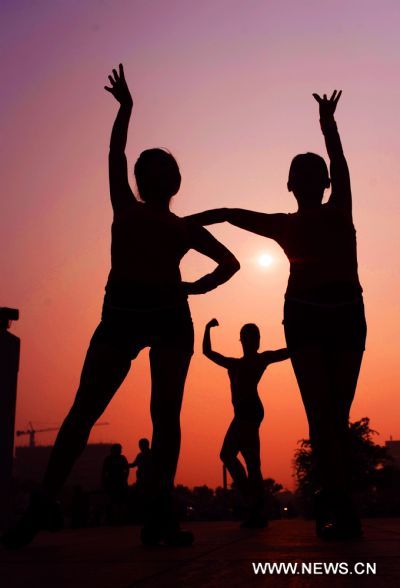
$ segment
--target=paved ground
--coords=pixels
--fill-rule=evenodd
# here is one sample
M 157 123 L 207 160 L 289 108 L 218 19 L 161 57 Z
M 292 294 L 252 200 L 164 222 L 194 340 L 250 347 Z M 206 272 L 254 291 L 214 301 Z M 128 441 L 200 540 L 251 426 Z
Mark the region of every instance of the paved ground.
M 364 522 L 365 536 L 362 540 L 338 543 L 323 543 L 315 538 L 312 521 L 292 520 L 273 521 L 268 529 L 260 531 L 241 530 L 233 522 L 193 523 L 187 526 L 196 534 L 196 544 L 190 548 L 143 548 L 139 542 L 139 527 L 89 529 L 76 531 L 68 530 L 55 534 L 42 533 L 30 547 L 18 552 L 0 551 L 0 588 L 129 588 L 133 587 L 180 588 L 225 588 L 263 586 L 303 588 L 318 586 L 327 587 L 357 586 L 400 587 L 400 519 L 372 519 Z M 348 562 L 352 575 L 291 574 L 254 575 L 252 562 L 315 562 L 317 566 L 331 562 Z M 352 567 L 357 562 L 376 564 L 376 574 L 357 575 Z

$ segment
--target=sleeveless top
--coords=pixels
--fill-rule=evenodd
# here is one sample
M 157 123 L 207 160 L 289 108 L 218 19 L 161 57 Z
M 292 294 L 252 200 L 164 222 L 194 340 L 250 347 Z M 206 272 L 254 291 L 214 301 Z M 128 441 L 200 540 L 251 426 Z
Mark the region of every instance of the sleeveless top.
M 290 262 L 290 273 L 285 298 L 289 299 L 318 304 L 338 304 L 356 301 L 360 299 L 362 291 L 358 276 L 356 237 L 356 233 L 351 217 L 340 209 L 328 203 L 317 208 L 292 214 L 285 214 L 281 215 L 280 229 L 273 238 L 281 245 Z
M 112 225 L 111 268 L 105 290 L 104 305 L 123 309 L 144 310 L 161 309 L 187 303 L 187 296 L 183 290 L 179 263 L 190 248 L 190 238 L 186 222 L 169 211 L 157 211 L 140 202 L 137 202 L 123 214 L 115 215 Z

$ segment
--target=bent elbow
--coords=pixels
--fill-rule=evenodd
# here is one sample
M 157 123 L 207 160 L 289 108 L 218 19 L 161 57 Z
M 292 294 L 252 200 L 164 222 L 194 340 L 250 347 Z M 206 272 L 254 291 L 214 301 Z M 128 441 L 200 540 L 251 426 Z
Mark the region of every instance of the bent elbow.
M 232 256 L 229 261 L 229 269 L 232 275 L 233 275 L 238 272 L 241 266 L 240 267 L 240 263 L 236 257 Z
M 234 274 L 238 272 L 240 268 L 240 264 L 236 257 L 232 255 L 228 256 L 224 260 L 220 262 L 220 271 L 221 271 L 225 281 L 229 280 Z

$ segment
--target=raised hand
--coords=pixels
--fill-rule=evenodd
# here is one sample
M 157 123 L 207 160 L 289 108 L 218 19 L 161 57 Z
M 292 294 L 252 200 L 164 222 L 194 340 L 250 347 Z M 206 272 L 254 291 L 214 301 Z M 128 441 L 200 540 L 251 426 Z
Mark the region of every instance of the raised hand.
M 104 86 L 106 91 L 110 92 L 121 105 L 132 105 L 133 101 L 124 75 L 123 65 L 119 63 L 119 73 L 114 68 L 112 71 L 112 75 L 107 76 L 110 82 L 111 87 Z
M 320 119 L 321 118 L 333 117 L 338 102 L 342 93 L 341 89 L 340 91 L 334 90 L 330 98 L 328 99 L 326 94 L 323 94 L 323 97 L 322 97 L 315 93 L 312 94 L 315 99 L 319 104 Z
M 206 327 L 210 328 L 214 327 L 219 326 L 219 323 L 217 319 L 216 318 L 212 318 L 207 324 Z

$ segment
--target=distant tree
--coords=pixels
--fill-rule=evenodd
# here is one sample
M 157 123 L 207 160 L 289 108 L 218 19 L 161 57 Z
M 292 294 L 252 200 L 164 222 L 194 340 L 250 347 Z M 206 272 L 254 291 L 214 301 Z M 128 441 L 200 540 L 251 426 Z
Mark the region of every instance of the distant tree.
M 367 416 L 359 420 L 349 424 L 349 431 L 353 488 L 361 494 L 375 489 L 383 478 L 382 474 L 383 470 L 391 469 L 391 459 L 387 452 L 386 448 L 374 443 L 373 436 L 378 433 L 370 428 L 370 420 Z M 316 484 L 311 444 L 309 439 L 301 439 L 299 443 L 299 448 L 295 451 L 294 464 L 294 473 L 297 484 L 297 495 L 303 504 L 307 514 L 310 514 L 311 504 L 313 494 L 316 489 Z
M 175 487 L 174 492 L 175 496 L 180 500 L 189 504 L 192 502 L 193 498 L 193 494 L 190 488 L 186 486 L 179 484 Z
M 264 486 L 265 491 L 271 495 L 274 496 L 278 494 L 283 488 L 283 486 L 275 481 L 275 480 L 271 478 L 267 478 L 263 480 Z

